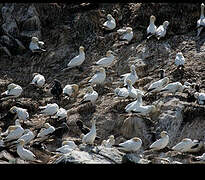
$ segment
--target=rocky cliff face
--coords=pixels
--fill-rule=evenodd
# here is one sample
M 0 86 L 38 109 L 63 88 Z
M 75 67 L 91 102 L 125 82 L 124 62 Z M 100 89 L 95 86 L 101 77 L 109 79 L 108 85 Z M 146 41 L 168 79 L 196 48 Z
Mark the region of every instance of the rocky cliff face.
M 139 137 L 143 140 L 142 150 L 147 149 L 152 142 L 158 139 L 161 131 L 166 130 L 170 137 L 169 147 L 171 147 L 186 137 L 204 140 L 204 125 L 205 105 L 199 105 L 195 102 L 187 102 L 188 95 L 184 92 L 174 96 L 165 94 L 157 97 L 143 97 L 144 104 L 150 104 L 159 100 L 163 103 L 158 113 L 148 118 L 137 116 L 133 114 L 129 117 L 123 108 L 132 101 L 131 99 L 121 102 L 115 99 L 112 94 L 115 88 L 121 86 L 120 75 L 129 72 L 130 65 L 135 64 L 137 73 L 140 79 L 134 86 L 146 91 L 150 84 L 158 79 L 158 69 L 164 68 L 171 82 L 179 81 L 183 84 L 187 80 L 201 85 L 201 92 L 205 91 L 205 67 L 203 38 L 197 41 L 195 40 L 196 32 L 196 23 L 200 16 L 200 4 L 172 3 L 144 3 L 100 4 L 84 3 L 80 4 L 46 3 L 34 4 L 26 3 L 2 3 L 0 21 L 0 92 L 6 91 L 8 84 L 13 82 L 23 87 L 23 93 L 18 99 L 22 108 L 27 108 L 30 115 L 30 120 L 33 124 L 32 128 L 40 127 L 48 120 L 52 125 L 57 125 L 47 118 L 36 116 L 39 112 L 38 107 L 52 102 L 56 102 L 68 111 L 67 123 L 69 127 L 68 132 L 63 136 L 78 141 L 81 133 L 75 123 L 78 120 L 82 120 L 84 124 L 90 127 L 92 118 L 96 116 L 97 135 L 101 138 L 95 141 L 98 145 L 111 134 L 115 136 L 117 144 L 135 136 Z M 107 50 L 111 50 L 117 54 L 116 60 L 112 67 L 112 71 L 107 73 L 106 81 L 104 89 L 94 88 L 99 92 L 99 97 L 95 106 L 89 104 L 79 105 L 81 99 L 85 89 L 88 85 L 88 79 L 96 72 L 95 62 L 105 55 Z M 47 87 L 54 79 L 58 79 L 63 85 L 76 83 L 81 88 L 77 98 L 62 98 L 60 102 L 52 99 Z M 118 38 L 116 31 L 107 33 L 102 30 L 102 24 L 109 12 L 116 18 L 118 30 L 124 26 L 132 26 L 134 34 L 134 38 L 130 44 L 123 44 Z M 156 16 L 156 26 L 160 25 L 167 19 L 170 23 L 167 32 L 166 38 L 159 41 L 155 39 L 146 40 L 146 29 L 149 23 L 150 14 Z M 78 49 L 82 44 L 85 48 L 86 58 L 84 63 L 83 73 L 74 68 L 66 72 L 61 71 L 73 56 L 78 55 Z M 32 35 L 44 41 L 46 46 L 46 52 L 39 54 L 32 54 L 28 48 Z M 38 91 L 30 84 L 34 72 L 42 73 L 46 79 L 46 86 L 42 91 Z M 178 51 L 182 51 L 186 60 L 183 77 L 179 73 L 174 64 L 175 55 Z M 0 103 L 0 116 L 3 117 L 16 102 L 9 100 Z M 39 157 L 44 163 L 48 163 L 51 155 L 44 157 L 43 152 Z M 53 143 L 50 149 L 54 149 L 59 146 Z

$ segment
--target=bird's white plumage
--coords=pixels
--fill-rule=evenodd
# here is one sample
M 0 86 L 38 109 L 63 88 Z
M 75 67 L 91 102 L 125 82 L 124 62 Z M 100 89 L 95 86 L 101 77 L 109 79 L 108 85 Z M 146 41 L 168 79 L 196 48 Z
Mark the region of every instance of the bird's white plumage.
M 90 85 L 89 88 L 88 92 L 84 95 L 83 100 L 84 101 L 89 101 L 93 103 L 95 103 L 98 97 L 98 93 L 94 90 L 93 89 Z
M 116 25 L 116 21 L 115 20 L 110 13 L 109 15 L 108 13 L 107 17 L 107 21 L 103 23 L 103 25 L 107 30 L 111 30 L 115 29 Z
M 19 107 L 13 106 L 12 108 L 14 113 L 15 111 L 17 114 L 18 119 L 23 120 L 28 120 L 29 118 L 29 112 L 28 114 L 27 109 L 24 109 Z
M 105 140 L 102 141 L 102 146 L 107 147 L 105 148 L 110 148 L 115 144 L 115 140 L 113 135 L 109 136 L 109 139 Z
M 127 83 L 128 87 L 129 97 L 136 99 L 138 94 L 144 95 L 144 92 L 140 90 L 133 87 L 130 80 L 128 80 Z
M 176 54 L 175 63 L 176 66 L 183 65 L 185 64 L 185 59 L 182 53 L 180 52 Z
M 169 23 L 170 22 L 166 21 L 162 24 L 164 25 L 161 25 L 157 28 L 156 33 L 157 38 L 158 36 L 158 39 L 165 36 L 166 34 L 167 28 L 169 24 Z
M 192 146 L 196 145 L 195 144 L 192 140 L 188 138 L 184 138 L 183 140 L 174 146 L 173 145 L 172 150 L 183 152 L 188 152 Z
M 8 141 L 15 140 L 22 136 L 24 132 L 24 130 L 21 126 L 20 124 L 18 125 L 12 126 L 16 129 L 10 131 L 8 135 L 6 136 L 4 140 L 5 142 Z
M 130 112 L 136 109 L 137 107 L 142 105 L 142 94 L 138 93 L 137 96 L 137 100 L 130 103 L 125 107 L 125 111 L 129 113 Z
M 60 108 L 55 115 L 54 118 L 59 118 L 59 120 L 60 120 L 67 117 L 67 110 L 63 109 L 65 108 Z
M 142 106 L 144 105 L 140 105 L 136 107 L 132 110 L 132 111 L 141 115 L 146 116 L 150 114 L 151 114 L 151 113 L 156 111 L 156 109 L 155 105 L 150 105 Z
M 115 57 L 112 53 L 112 51 L 108 51 L 106 54 L 106 57 L 101 58 L 100 60 L 96 62 L 96 64 L 102 67 L 106 67 L 110 66 L 113 62 Z
M 33 132 L 31 130 L 27 129 L 23 132 L 25 133 L 17 140 L 17 142 L 21 139 L 23 139 L 25 143 L 26 144 L 27 144 L 32 140 L 33 140 L 35 136 Z
M 201 7 L 201 12 L 200 19 L 197 20 L 197 38 L 199 36 L 202 30 L 205 25 L 204 9 L 204 4 L 202 2 Z
M 170 83 L 165 86 L 165 87 L 160 90 L 162 92 L 166 92 L 175 94 L 177 92 L 182 92 L 185 86 L 184 86 L 179 82 L 172 82 L 174 83 Z
M 127 27 L 125 32 L 120 36 L 120 39 L 125 40 L 129 41 L 128 42 L 132 40 L 133 36 L 133 32 L 131 27 Z
M 8 90 L 4 92 L 0 95 L 14 96 L 12 97 L 19 97 L 23 91 L 22 87 L 19 85 L 12 83 L 8 85 L 7 89 Z
M 156 32 L 157 26 L 156 28 L 155 21 L 156 20 L 155 16 L 150 16 L 150 23 L 148 27 L 147 28 L 147 34 L 155 34 Z
M 205 104 L 205 93 L 201 93 L 195 92 L 194 95 L 198 102 L 198 103 L 202 105 Z
M 82 141 L 84 144 L 93 144 L 96 137 L 96 125 L 95 127 L 96 120 L 92 119 L 92 128 L 91 126 L 90 132 L 89 132 L 83 136 Z
M 204 153 L 200 156 L 196 156 L 196 159 L 199 160 L 205 161 L 205 153 Z
M 149 87 L 148 90 L 150 92 L 157 92 L 161 90 L 169 81 L 169 79 L 170 78 L 166 77 L 164 78 L 152 83 Z
M 127 88 L 123 87 L 124 88 L 116 88 L 114 91 L 115 94 L 119 97 L 123 98 L 127 98 L 129 96 L 129 92 Z
M 54 132 L 55 130 L 55 128 L 48 123 L 45 124 L 47 125 L 46 129 L 44 129 L 36 136 L 42 138 Z
M 105 69 L 104 68 L 100 68 L 99 71 L 88 81 L 92 84 L 103 84 L 105 80 L 106 76 Z
M 56 151 L 60 152 L 64 154 L 71 152 L 71 151 L 77 147 L 77 145 L 72 141 L 64 141 L 61 147 L 56 149 Z
M 132 72 L 128 73 L 121 75 L 121 76 L 124 81 L 124 86 L 128 85 L 127 84 L 127 80 L 131 80 L 132 84 L 132 85 L 139 79 L 136 72 L 135 67 L 135 65 L 133 65 L 130 67 L 130 71 Z
M 161 134 L 161 138 L 157 140 L 153 143 L 150 145 L 150 148 L 155 150 L 159 150 L 165 148 L 169 142 L 169 137 L 166 131 L 162 131 Z
M 59 109 L 59 106 L 55 103 L 51 104 L 47 104 L 46 106 L 42 106 L 38 107 L 42 110 L 41 111 L 40 113 L 47 115 L 50 115 L 51 116 L 57 113 Z
M 43 86 L 45 83 L 45 77 L 42 75 L 38 73 L 35 73 L 35 74 L 31 83 L 31 84 L 35 84 L 36 85 L 39 87 L 43 87 Z
M 33 52 L 35 52 L 37 50 L 46 51 L 40 47 L 44 45 L 44 42 L 43 41 L 39 41 L 37 37 L 32 37 L 31 41 L 29 45 L 29 49 Z
M 137 138 L 137 141 L 133 140 L 133 138 L 131 139 L 119 144 L 120 147 L 121 145 L 120 149 L 124 149 L 122 150 L 129 152 L 134 152 L 138 150 L 138 148 L 139 150 L 142 144 L 142 142 L 140 138 Z

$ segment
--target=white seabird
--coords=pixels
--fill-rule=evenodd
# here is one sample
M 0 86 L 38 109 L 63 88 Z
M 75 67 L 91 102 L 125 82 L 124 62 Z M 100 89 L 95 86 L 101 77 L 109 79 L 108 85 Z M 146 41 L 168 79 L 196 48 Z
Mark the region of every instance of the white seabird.
M 31 41 L 29 45 L 29 49 L 33 52 L 39 52 L 45 51 L 47 50 L 41 48 L 44 46 L 44 42 L 42 41 L 38 41 L 40 40 L 36 37 L 32 37 L 31 40 Z
M 59 106 L 55 103 L 51 104 L 47 104 L 46 106 L 39 106 L 39 109 L 41 109 L 41 112 L 40 113 L 51 116 L 56 114 L 58 112 L 59 108 Z
M 63 142 L 61 147 L 56 149 L 57 152 L 61 152 L 61 153 L 65 154 L 70 152 L 78 146 L 72 141 L 63 141 Z
M 161 138 L 156 141 L 150 145 L 150 148 L 154 150 L 159 150 L 165 148 L 169 142 L 169 137 L 166 131 L 162 131 L 160 134 Z
M 128 140 L 124 142 L 119 144 L 120 148 L 118 149 L 121 149 L 127 152 L 134 152 L 138 150 L 138 148 L 139 150 L 142 144 L 142 140 L 140 138 L 136 137 L 133 138 Z
M 17 141 L 18 143 L 20 139 L 23 139 L 25 143 L 26 144 L 27 144 L 32 140 L 33 140 L 35 136 L 33 132 L 29 129 L 25 129 L 24 133 Z
M 82 143 L 85 144 L 89 144 L 93 145 L 94 141 L 96 137 L 96 125 L 95 127 L 96 120 L 94 119 L 92 119 L 92 126 L 90 130 L 90 132 L 86 133 L 88 134 L 83 135 L 82 139 Z
M 69 85 L 70 84 L 66 85 L 63 89 L 63 94 L 69 96 L 69 97 L 74 96 L 78 93 L 79 89 L 79 86 L 77 84 L 73 84 Z
M 89 86 L 86 91 L 86 93 L 83 98 L 82 102 L 86 102 L 89 101 L 93 103 L 95 103 L 98 97 L 98 93 L 91 87 L 93 86 Z
M 202 3 L 201 6 L 201 13 L 200 18 L 197 22 L 197 38 L 199 36 L 201 32 L 205 25 L 204 9 L 204 3 Z
M 34 161 L 36 160 L 36 157 L 30 150 L 26 149 L 23 147 L 25 143 L 23 139 L 21 139 L 20 138 L 19 143 L 17 146 L 17 152 L 21 159 L 25 160 Z
M 22 94 L 23 90 L 21 86 L 13 83 L 9 84 L 7 87 L 7 91 L 6 91 L 1 94 L 4 98 L 5 96 L 5 99 L 10 98 L 16 98 L 20 96 Z
M 106 57 L 101 58 L 100 60 L 96 62 L 96 65 L 98 65 L 102 67 L 106 67 L 110 66 L 113 62 L 115 57 L 112 53 L 114 53 L 110 50 L 106 52 Z
M 197 99 L 198 103 L 202 105 L 205 104 L 205 93 L 203 93 L 195 92 L 194 95 L 195 98 Z
M 142 105 L 142 95 L 143 94 L 139 93 L 137 95 L 137 100 L 134 101 L 130 103 L 125 107 L 125 111 L 129 113 L 137 108 L 137 107 Z
M 115 20 L 111 14 L 108 14 L 107 17 L 107 21 L 103 23 L 103 27 L 107 30 L 111 30 L 115 29 L 116 25 L 116 21 Z
M 40 88 L 44 86 L 45 82 L 45 77 L 42 75 L 38 73 L 33 73 L 33 78 L 31 83 L 29 84 L 33 84 L 39 87 Z
M 138 77 L 135 69 L 135 65 L 131 65 L 130 67 L 130 71 L 132 72 L 128 73 L 121 75 L 121 76 L 124 81 L 124 86 L 128 85 L 127 84 L 127 81 L 128 79 L 131 80 L 133 86 L 138 79 Z
M 116 88 L 114 91 L 115 95 L 116 95 L 121 98 L 125 99 L 129 96 L 129 92 L 127 88 L 123 87 L 124 88 Z
M 111 148 L 115 143 L 115 139 L 113 135 L 110 135 L 108 140 L 103 140 L 101 145 L 107 148 Z
M 136 99 L 137 98 L 137 94 L 139 93 L 143 95 L 144 95 L 144 92 L 140 90 L 133 87 L 132 84 L 131 80 L 129 79 L 128 78 L 127 83 L 129 95 L 129 97 Z
M 45 137 L 50 134 L 54 132 L 55 130 L 55 128 L 48 123 L 44 123 L 46 124 L 44 125 L 46 129 L 44 129 L 36 136 L 41 138 Z
M 101 67 L 99 70 L 99 71 L 96 72 L 96 73 L 88 82 L 92 84 L 103 84 L 105 80 L 106 76 L 105 69 Z
M 133 36 L 133 32 L 131 27 L 127 27 L 125 32 L 120 36 L 120 39 L 125 40 L 129 41 L 128 42 L 132 40 Z
M 168 28 L 169 22 L 168 21 L 164 21 L 163 25 L 161 25 L 157 28 L 156 32 L 156 36 L 158 40 L 162 37 L 164 37 L 166 34 L 167 26 Z
M 144 116 L 151 115 L 149 114 L 153 113 L 157 111 L 157 109 L 156 105 L 150 105 L 142 106 L 144 105 L 140 105 L 136 107 L 132 110 L 132 111 L 140 115 Z
M 160 92 L 164 92 L 171 93 L 174 95 L 177 93 L 175 92 L 183 92 L 184 89 L 189 87 L 183 85 L 179 82 L 172 82 L 174 83 L 170 83 L 165 86 L 165 87 L 160 90 Z
M 154 24 L 156 19 L 156 17 L 152 15 L 150 17 L 150 23 L 148 27 L 147 28 L 147 37 L 148 39 L 153 35 L 156 33 L 156 29 L 157 29 L 156 25 Z
M 148 89 L 147 93 L 152 92 L 157 92 L 161 90 L 169 81 L 169 78 L 167 77 L 164 78 L 159 80 L 151 84 Z
M 177 68 L 184 67 L 185 61 L 185 59 L 182 53 L 183 52 L 178 52 L 176 55 L 175 62 L 175 66 L 176 64 Z
M 65 108 L 60 108 L 57 112 L 53 118 L 56 118 L 60 120 L 66 118 L 67 116 L 67 110 L 63 109 Z
M 198 160 L 205 161 L 205 153 L 204 153 L 200 156 L 199 156 L 194 157 Z
M 19 120 L 17 120 L 15 121 L 16 125 L 10 126 L 8 128 L 9 133 L 8 134 L 5 138 L 4 141 L 5 142 L 18 139 L 18 138 L 22 136 L 24 132 L 24 130 L 21 126 Z
M 70 60 L 71 61 L 67 64 L 67 68 L 66 69 L 72 68 L 78 66 L 79 66 L 83 63 L 85 59 L 85 55 L 84 48 L 85 47 L 81 46 L 79 48 L 79 55 Z
M 9 110 L 12 112 L 17 114 L 18 119 L 23 120 L 24 120 L 24 121 L 29 119 L 29 112 L 28 114 L 27 109 L 25 109 L 18 107 L 14 106 Z

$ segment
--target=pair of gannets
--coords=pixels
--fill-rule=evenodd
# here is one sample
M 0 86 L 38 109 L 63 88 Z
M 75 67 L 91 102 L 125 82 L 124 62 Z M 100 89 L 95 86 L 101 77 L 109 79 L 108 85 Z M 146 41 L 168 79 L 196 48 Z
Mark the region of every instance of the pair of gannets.
M 44 127 L 46 128 L 42 128 L 42 130 L 40 132 L 37 136 L 38 137 L 43 138 L 47 136 L 55 131 L 55 128 L 48 123 L 45 123 Z
M 29 84 L 33 84 L 40 88 L 44 86 L 45 82 L 45 77 L 42 75 L 38 73 L 33 73 L 33 78 L 31 83 Z
M 164 77 L 164 78 L 157 81 L 151 84 L 148 89 L 147 93 L 152 92 L 157 92 L 161 90 L 169 81 L 169 78 L 168 77 Z
M 70 84 L 72 85 L 68 84 L 63 88 L 63 94 L 70 97 L 72 96 L 76 96 L 79 90 L 79 86 L 76 84 Z
M 95 75 L 88 81 L 89 83 L 98 85 L 99 84 L 103 84 L 105 80 L 106 76 L 105 69 L 101 67 L 99 70 L 100 71 L 97 71 Z
M 36 37 L 32 37 L 31 40 L 30 44 L 29 45 L 29 49 L 33 52 L 43 52 L 47 50 L 43 49 L 44 45 L 44 42 L 42 41 L 38 41 L 40 40 Z
M 197 100 L 199 104 L 204 105 L 205 103 L 205 93 L 202 93 L 196 92 L 195 91 L 194 96 Z
M 108 14 L 107 17 L 107 21 L 103 23 L 103 27 L 107 30 L 111 30 L 115 29 L 116 25 L 116 21 L 115 20 L 111 14 Z
M 70 152 L 76 148 L 77 148 L 77 145 L 72 141 L 63 141 L 63 142 L 61 147 L 56 149 L 56 152 L 59 152 L 65 154 Z
M 96 62 L 96 65 L 103 67 L 106 67 L 111 66 L 115 58 L 116 57 L 112 54 L 116 54 L 112 51 L 110 50 L 106 52 L 106 57 L 101 58 L 100 60 Z
M 96 137 L 96 124 L 95 126 L 96 120 L 94 119 L 92 119 L 92 126 L 90 130 L 90 132 L 88 132 L 88 133 L 84 135 L 84 134 L 81 135 L 82 139 L 82 143 L 84 144 L 88 144 L 93 145 L 94 143 L 94 141 Z
M 192 142 L 192 140 L 188 138 L 184 138 L 183 140 L 174 146 L 173 145 L 172 150 L 183 152 L 193 152 L 198 150 L 203 146 L 203 142 L 202 141 L 194 140 Z
M 111 148 L 115 143 L 115 140 L 114 135 L 110 135 L 108 139 L 109 140 L 103 140 L 101 144 L 103 146 L 107 148 Z
M 128 73 L 121 75 L 121 76 L 124 81 L 124 86 L 128 85 L 127 84 L 127 80 L 131 80 L 131 84 L 133 85 L 139 78 L 138 77 L 135 69 L 135 65 L 131 65 L 130 70 L 132 72 Z
M 150 23 L 147 29 L 147 33 L 148 37 L 147 36 L 148 40 L 152 35 L 155 35 L 156 36 L 158 40 L 162 37 L 164 37 L 166 35 L 166 31 L 169 24 L 169 22 L 168 21 L 164 21 L 162 25 L 161 25 L 157 28 L 154 23 L 155 23 L 156 17 L 152 15 L 151 17 L 150 15 Z
M 80 46 L 79 49 L 79 55 L 78 55 L 71 59 L 69 63 L 67 64 L 67 68 L 64 69 L 63 71 L 64 71 L 71 68 L 79 66 L 84 62 L 85 58 L 85 51 L 84 53 L 85 48 L 82 46 Z
M 137 95 L 137 100 L 128 104 L 125 108 L 125 111 L 129 113 L 134 110 L 138 107 L 142 105 L 142 95 L 143 94 L 139 93 Z
M 45 106 L 39 106 L 39 109 L 41 109 L 40 113 L 51 116 L 56 114 L 58 112 L 59 108 L 58 104 L 54 103 L 52 104 L 48 104 Z
M 204 3 L 202 3 L 201 6 L 201 13 L 200 18 L 197 22 L 197 38 L 199 36 L 201 32 L 205 25 L 204 9 Z
M 182 53 L 183 52 L 178 52 L 176 55 L 175 61 L 175 65 L 176 65 L 178 69 L 182 67 L 184 67 L 185 61 L 185 59 Z
M 132 40 L 133 38 L 133 32 L 131 27 L 126 27 L 125 29 L 121 29 L 117 30 L 117 33 L 121 35 L 120 38 L 120 39 L 125 40 L 129 41 L 128 42 Z
M 92 86 L 89 86 L 86 91 L 86 93 L 83 98 L 82 101 L 83 102 L 88 102 L 89 101 L 94 104 L 96 101 L 98 97 L 98 93 L 94 90 Z
M 21 86 L 13 83 L 9 84 L 7 87 L 7 91 L 4 92 L 0 95 L 6 98 L 16 98 L 20 96 L 22 94 L 23 90 Z
M 18 119 L 23 120 L 24 120 L 24 121 L 29 119 L 29 112 L 28 114 L 27 109 L 24 109 L 19 107 L 13 106 L 10 110 L 10 112 L 18 114 L 17 115 Z

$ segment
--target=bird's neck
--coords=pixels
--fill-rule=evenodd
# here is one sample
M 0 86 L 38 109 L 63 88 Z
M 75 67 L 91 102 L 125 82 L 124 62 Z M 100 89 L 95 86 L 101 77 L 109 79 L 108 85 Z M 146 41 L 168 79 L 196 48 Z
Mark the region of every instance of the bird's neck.
M 204 18 L 204 7 L 201 7 L 201 14 L 200 18 Z
M 137 98 L 138 103 L 142 103 L 142 96 L 138 96 L 138 100 Z
M 94 123 L 93 121 L 91 129 L 92 131 L 96 131 L 95 121 Z
M 79 54 L 83 56 L 85 55 L 84 51 L 80 51 Z

